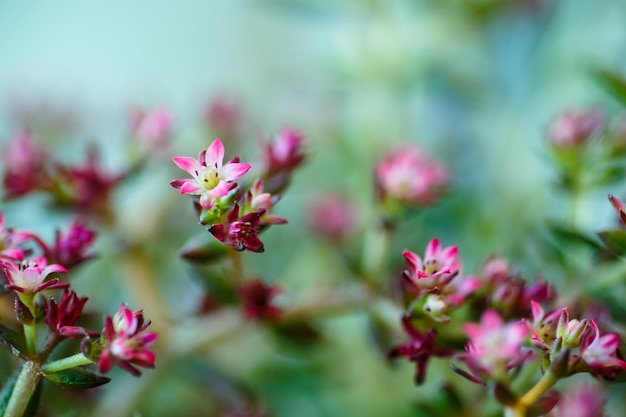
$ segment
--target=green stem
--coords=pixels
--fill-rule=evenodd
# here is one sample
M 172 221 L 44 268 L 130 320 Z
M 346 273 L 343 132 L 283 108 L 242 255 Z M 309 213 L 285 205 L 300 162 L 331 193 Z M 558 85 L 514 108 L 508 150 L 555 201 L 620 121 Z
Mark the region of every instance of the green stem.
M 230 252 L 230 257 L 232 268 L 232 274 L 231 278 L 236 282 L 242 282 L 244 279 L 244 274 L 242 260 L 242 256 L 240 251 L 232 250 Z
M 52 373 L 76 367 L 93 363 L 93 361 L 82 354 L 84 353 L 77 353 L 77 354 L 61 359 L 43 365 L 41 369 L 46 373 Z
M 381 220 L 379 228 L 371 229 L 366 233 L 362 257 L 362 261 L 363 275 L 366 280 L 370 282 L 380 282 L 380 275 L 384 272 L 391 243 L 392 227 L 385 220 Z
M 547 371 L 538 382 L 517 401 L 515 405 L 505 408 L 505 417 L 526 417 L 528 409 L 531 406 L 548 390 L 558 382 L 559 378 L 549 371 Z
M 22 417 L 29 403 L 30 399 L 36 388 L 42 376 L 41 368 L 39 363 L 31 361 L 27 361 L 23 365 L 12 392 L 3 417 Z
M 26 345 L 26 350 L 28 355 L 31 356 L 36 353 L 36 324 L 33 320 L 33 322 L 28 324 L 24 323 L 23 326 L 24 333 Z

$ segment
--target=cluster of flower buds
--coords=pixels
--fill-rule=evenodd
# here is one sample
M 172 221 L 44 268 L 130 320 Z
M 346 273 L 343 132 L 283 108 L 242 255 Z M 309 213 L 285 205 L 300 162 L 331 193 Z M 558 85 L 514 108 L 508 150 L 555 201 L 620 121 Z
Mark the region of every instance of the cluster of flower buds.
M 70 369 L 96 362 L 100 373 L 107 373 L 115 364 L 135 375 L 141 374 L 136 367 L 154 368 L 155 362 L 154 353 L 149 349 L 156 339 L 156 334 L 147 331 L 148 324 L 140 311 L 132 312 L 123 305 L 113 317 L 106 317 L 103 330 L 96 332 L 83 328 L 80 323 L 87 298 L 78 296 L 70 287 L 70 283 L 61 278 L 79 264 L 96 257 L 91 248 L 97 234 L 81 222 L 75 220 L 66 231 L 57 231 L 53 243 L 49 244 L 32 232 L 15 230 L 5 226 L 4 216 L 0 212 L 0 276 L 4 278 L 3 287 L 14 295 L 14 302 L 17 321 L 23 325 L 23 335 L 14 334 L 3 326 L 1 345 L 10 348 L 11 353 L 40 366 L 44 377 L 62 385 L 91 387 L 106 383 L 107 379 L 83 369 L 78 373 L 67 373 Z M 66 339 L 82 339 L 82 353 L 50 362 L 48 358 L 56 347 Z M 47 326 L 48 333 L 44 346 L 38 346 L 39 339 L 36 334 L 40 320 Z M 54 290 L 64 290 L 59 300 L 54 294 Z M 80 377 L 82 382 L 76 383 L 74 377 Z
M 99 152 L 94 148 L 89 149 L 86 161 L 82 164 L 75 166 L 66 165 L 53 157 L 48 150 L 34 140 L 29 133 L 24 132 L 10 140 L 5 147 L 2 154 L 4 169 L 3 181 L 5 198 L 14 199 L 35 192 L 42 192 L 50 195 L 53 206 L 70 208 L 80 212 L 105 216 L 108 211 L 108 207 L 110 196 L 113 190 L 126 175 L 120 174 L 111 174 L 101 167 Z
M 201 224 L 207 227 L 210 233 L 222 243 L 238 251 L 264 252 L 264 247 L 258 235 L 270 225 L 286 223 L 285 219 L 272 214 L 273 208 L 280 198 L 280 192 L 284 191 L 293 170 L 303 161 L 302 146 L 302 136 L 290 129 L 280 133 L 274 143 L 265 144 L 263 148 L 264 170 L 247 189 L 239 184 L 241 177 L 251 169 L 250 164 L 240 162 L 238 156 L 224 163 L 225 151 L 223 143 L 219 139 L 215 139 L 206 150 L 201 151 L 197 159 L 190 157 L 176 157 L 172 160 L 181 169 L 190 174 L 192 178 L 172 180 L 170 184 L 182 194 L 193 195 Z M 266 186 L 271 183 L 271 190 Z

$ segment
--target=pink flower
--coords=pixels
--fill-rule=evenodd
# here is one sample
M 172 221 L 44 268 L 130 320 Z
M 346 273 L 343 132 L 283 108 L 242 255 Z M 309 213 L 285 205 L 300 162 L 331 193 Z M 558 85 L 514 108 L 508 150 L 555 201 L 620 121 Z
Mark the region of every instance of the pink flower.
M 338 194 L 330 194 L 316 197 L 316 199 L 310 203 L 308 211 L 309 227 L 313 232 L 334 243 L 339 243 L 355 233 L 358 227 L 357 223 L 358 215 L 358 207 L 344 197 Z
M 281 310 L 277 307 L 273 305 L 273 299 L 282 291 L 278 286 L 266 284 L 260 279 L 253 279 L 243 283 L 239 288 L 239 292 L 243 307 L 244 316 L 248 319 L 275 320 L 280 316 Z
M 41 257 L 28 262 L 18 262 L 11 259 L 3 259 L 0 262 L 0 268 L 4 269 L 5 274 L 9 284 L 7 288 L 14 290 L 20 293 L 35 294 L 45 289 L 62 288 L 68 287 L 69 283 L 61 283 L 58 278 L 45 281 L 48 276 L 54 272 L 61 272 L 65 274 L 66 270 L 63 266 L 56 264 L 47 265 L 45 257 Z
M 48 249 L 48 256 L 56 262 L 60 263 L 69 269 L 87 260 L 94 258 L 96 256 L 87 252 L 96 238 L 96 232 L 89 228 L 79 221 L 74 221 L 70 226 L 68 230 L 64 233 L 57 230 L 55 236 L 55 242 L 53 247 Z
M 82 313 L 84 306 L 88 299 L 87 297 L 81 297 L 80 299 L 74 291 L 69 292 L 65 291 L 58 305 L 51 296 L 48 302 L 44 302 L 43 309 L 45 313 L 44 319 L 50 330 L 58 333 L 68 338 L 77 338 L 86 336 L 88 333 L 83 327 L 75 326 L 75 323 Z
M 172 119 L 169 109 L 162 107 L 158 107 L 146 112 L 140 109 L 135 109 L 131 115 L 131 122 L 132 134 L 135 139 L 144 145 L 150 147 L 155 147 L 162 146 L 168 143 L 171 135 L 172 123 Z
M 257 178 L 250 189 L 246 192 L 246 201 L 250 211 L 260 212 L 261 210 L 264 213 L 261 218 L 261 223 L 265 225 L 272 224 L 283 224 L 287 223 L 287 220 L 281 217 L 271 215 L 270 212 L 275 204 L 277 204 L 280 199 L 280 195 L 273 195 L 263 191 L 263 181 L 259 178 Z
M 606 403 L 606 399 L 602 390 L 595 386 L 591 385 L 576 385 L 569 388 L 552 413 L 556 417 L 605 417 L 603 410 Z
M 597 108 L 589 108 L 591 109 L 579 110 L 570 109 L 561 113 L 553 120 L 548 133 L 549 139 L 554 146 L 564 148 L 576 147 L 584 143 L 603 128 L 604 118 L 603 114 Z
M 601 373 L 609 371 L 613 368 L 617 368 L 626 369 L 626 363 L 616 356 L 616 351 L 620 344 L 620 340 L 618 334 L 612 333 L 601 336 L 598 326 L 594 320 L 589 320 L 589 324 L 593 329 L 593 333 L 589 333 L 582 341 L 580 347 L 580 355 L 583 360 L 594 372 Z
M 100 155 L 96 147 L 92 147 L 88 150 L 87 159 L 82 166 L 74 167 L 59 166 L 58 168 L 64 183 L 59 187 L 62 191 L 55 195 L 58 204 L 63 205 L 68 205 L 80 211 L 104 215 L 108 212 L 109 197 L 116 186 L 124 179 L 125 175 L 121 174 L 112 174 L 105 171 L 100 164 Z
M 223 162 L 225 150 L 221 140 L 215 139 L 207 149 L 200 152 L 197 160 L 190 157 L 177 157 L 173 158 L 174 163 L 180 168 L 192 175 L 193 179 L 180 179 L 171 181 L 170 185 L 180 191 L 180 194 L 200 195 L 200 203 L 204 209 L 208 209 L 212 206 L 214 198 L 226 196 L 231 190 L 237 186 L 235 181 L 245 174 L 251 167 L 249 164 L 239 163 L 239 159 L 235 158 L 223 165 Z
M 624 203 L 621 200 L 610 194 L 608 196 L 609 200 L 614 208 L 618 214 L 623 225 L 626 225 L 626 212 L 624 207 Z
M 0 259 L 7 257 L 19 260 L 23 260 L 24 256 L 24 251 L 17 245 L 19 245 L 30 240 L 40 243 L 40 239 L 35 235 L 29 232 L 17 231 L 6 227 L 3 213 L 0 211 Z
M 233 207 L 228 213 L 226 222 L 223 224 L 217 224 L 210 227 L 209 232 L 216 238 L 223 243 L 238 251 L 248 250 L 259 253 L 264 252 L 263 244 L 258 237 L 260 220 L 264 211 L 248 213 L 239 219 L 239 206 L 235 203 Z
M 34 190 L 46 187 L 49 183 L 49 179 L 47 175 L 46 168 L 48 158 L 45 149 L 34 142 L 29 134 L 24 132 L 13 139 L 5 146 L 2 153 L 2 157 L 4 164 L 4 175 L 3 186 L 8 198 L 12 198 L 22 196 Z
M 525 323 L 521 321 L 505 323 L 498 313 L 494 310 L 486 310 L 483 314 L 479 323 L 467 323 L 462 327 L 470 339 L 466 347 L 467 355 L 461 358 L 475 373 L 491 375 L 498 372 L 503 372 L 518 366 L 530 356 L 530 351 L 524 352 L 521 347 L 528 335 L 528 329 Z
M 406 146 L 389 155 L 379 162 L 376 168 L 376 183 L 379 195 L 383 200 L 389 198 L 411 206 L 423 206 L 433 204 L 447 184 L 449 176 L 447 170 L 439 163 L 427 157 L 420 148 L 413 146 Z
M 142 310 L 132 311 L 122 304 L 113 317 L 106 316 L 102 335 L 105 344 L 97 363 L 100 373 L 106 373 L 116 364 L 133 375 L 138 376 L 142 373 L 135 367 L 155 368 L 155 355 L 149 348 L 156 340 L 158 334 L 145 331 L 151 322 L 145 322 Z
M 264 143 L 263 152 L 264 168 L 267 176 L 270 177 L 279 174 L 288 174 L 304 161 L 305 157 L 303 152 L 304 136 L 299 132 L 293 129 L 288 128 L 281 130 L 273 142 Z
M 426 248 L 424 259 L 410 251 L 406 250 L 402 253 L 410 270 L 404 271 L 404 276 L 414 285 L 418 288 L 426 290 L 434 290 L 444 286 L 450 282 L 458 273 L 460 268 L 460 262 L 458 258 L 458 250 L 457 246 L 451 246 L 443 249 L 438 239 L 434 237 L 429 243 Z
M 436 336 L 433 330 L 423 333 L 413 327 L 408 317 L 403 317 L 402 322 L 403 329 L 409 337 L 409 342 L 394 348 L 389 352 L 389 358 L 395 358 L 401 356 L 405 357 L 410 361 L 416 363 L 416 370 L 414 380 L 417 385 L 421 384 L 425 380 L 427 363 L 431 356 L 444 357 L 450 357 L 453 353 L 453 349 L 443 348 L 436 345 L 435 340 Z
M 218 136 L 227 139 L 233 139 L 237 137 L 242 127 L 242 122 L 243 116 L 240 105 L 233 99 L 229 97 L 217 96 L 212 99 L 208 103 L 204 113 L 204 121 L 209 129 Z

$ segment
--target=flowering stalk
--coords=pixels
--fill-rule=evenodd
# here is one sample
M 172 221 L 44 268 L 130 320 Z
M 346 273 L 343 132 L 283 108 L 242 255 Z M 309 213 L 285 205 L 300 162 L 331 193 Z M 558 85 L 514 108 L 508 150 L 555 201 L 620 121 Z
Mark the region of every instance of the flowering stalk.
M 93 363 L 93 361 L 87 357 L 81 352 L 68 357 L 44 364 L 41 368 L 43 372 L 48 373 L 52 373 L 80 366 L 87 365 Z
M 37 361 L 27 361 L 22 366 L 22 368 L 18 376 L 5 411 L 2 417 L 22 417 L 36 388 L 42 377 L 41 366 Z
M 560 378 L 549 370 L 547 370 L 539 381 L 528 391 L 513 405 L 505 408 L 505 417 L 525 417 L 527 414 L 528 408 L 537 402 L 540 397 L 557 383 Z

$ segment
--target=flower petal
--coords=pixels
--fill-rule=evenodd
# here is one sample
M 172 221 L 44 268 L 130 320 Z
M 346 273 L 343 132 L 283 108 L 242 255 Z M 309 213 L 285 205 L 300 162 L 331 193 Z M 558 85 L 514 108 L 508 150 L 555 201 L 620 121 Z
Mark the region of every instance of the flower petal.
M 207 149 L 205 155 L 205 165 L 208 167 L 214 167 L 218 169 L 222 167 L 225 151 L 222 143 L 219 139 L 215 139 Z

